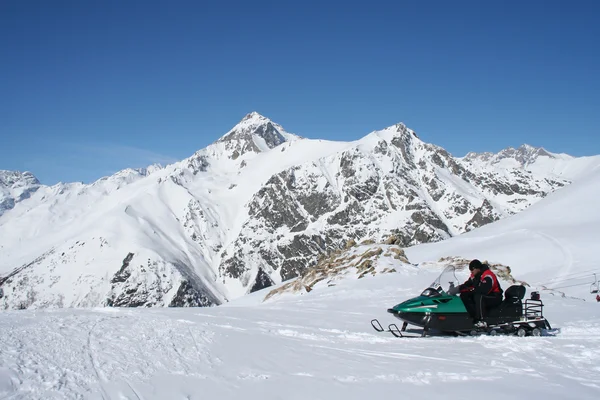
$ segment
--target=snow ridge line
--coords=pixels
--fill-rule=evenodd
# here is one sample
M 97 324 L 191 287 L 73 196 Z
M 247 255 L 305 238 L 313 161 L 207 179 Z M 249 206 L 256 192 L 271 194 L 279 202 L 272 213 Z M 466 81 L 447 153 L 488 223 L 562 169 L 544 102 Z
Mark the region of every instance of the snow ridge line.
M 23 265 L 12 270 L 9 274 L 4 277 L 0 276 L 0 287 L 10 278 L 15 275 L 28 268 L 40 262 L 50 255 L 54 253 L 56 249 L 52 248 L 42 254 L 29 263 Z

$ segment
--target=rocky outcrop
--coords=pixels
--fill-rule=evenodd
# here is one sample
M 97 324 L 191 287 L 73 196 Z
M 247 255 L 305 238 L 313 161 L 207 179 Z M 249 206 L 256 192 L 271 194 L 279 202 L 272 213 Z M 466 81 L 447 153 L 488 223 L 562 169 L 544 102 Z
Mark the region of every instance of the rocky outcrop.
M 163 262 L 147 260 L 146 265 L 139 265 L 134 263 L 134 253 L 128 253 L 124 260 L 120 269 L 111 279 L 111 290 L 105 302 L 106 307 L 153 307 L 158 306 L 181 307 L 211 306 L 220 304 L 205 288 L 187 279 L 175 268 Z
M 190 281 L 183 280 L 180 285 L 175 296 L 169 304 L 169 307 L 203 307 L 216 305 L 214 299 L 207 293 L 193 286 Z
M 337 281 L 351 278 L 360 279 L 366 276 L 373 276 L 379 274 L 405 272 L 416 273 L 416 268 L 410 264 L 402 248 L 394 244 L 376 244 L 362 243 L 358 246 L 355 242 L 349 241 L 345 248 L 337 250 L 326 256 L 321 257 L 316 265 L 301 272 L 296 279 L 267 293 L 264 299 L 265 301 L 277 296 L 287 293 L 296 294 L 308 293 L 318 287 L 326 287 L 335 286 Z M 391 236 L 385 243 L 395 242 L 398 238 Z

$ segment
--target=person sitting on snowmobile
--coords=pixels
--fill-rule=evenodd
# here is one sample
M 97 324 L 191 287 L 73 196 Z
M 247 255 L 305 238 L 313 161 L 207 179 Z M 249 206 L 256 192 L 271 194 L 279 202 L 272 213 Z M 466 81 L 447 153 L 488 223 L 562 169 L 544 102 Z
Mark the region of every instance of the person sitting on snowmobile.
M 470 316 L 474 318 L 474 325 L 479 328 L 484 328 L 488 326 L 484 320 L 487 309 L 500 305 L 503 291 L 496 276 L 487 265 L 476 259 L 469 263 L 469 269 L 471 272 L 471 277 L 463 284 L 459 285 L 460 292 L 460 297 L 468 311 Z

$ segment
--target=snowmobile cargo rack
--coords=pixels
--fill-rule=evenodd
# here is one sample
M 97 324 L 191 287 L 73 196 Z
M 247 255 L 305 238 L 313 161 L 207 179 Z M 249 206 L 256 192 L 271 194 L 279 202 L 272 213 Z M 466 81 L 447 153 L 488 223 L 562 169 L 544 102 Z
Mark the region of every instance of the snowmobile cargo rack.
M 541 300 L 537 299 L 538 300 L 530 299 L 526 299 L 524 303 L 524 315 L 527 320 L 532 320 L 539 319 L 543 318 L 543 308 L 544 306 Z

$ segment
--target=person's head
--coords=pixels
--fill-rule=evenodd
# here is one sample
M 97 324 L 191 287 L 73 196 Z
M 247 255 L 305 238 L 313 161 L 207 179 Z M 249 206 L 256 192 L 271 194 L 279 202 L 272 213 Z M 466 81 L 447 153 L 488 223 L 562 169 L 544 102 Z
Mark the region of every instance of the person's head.
M 469 264 L 469 269 L 474 277 L 478 275 L 482 272 L 483 266 L 483 264 L 477 259 L 473 259 Z

